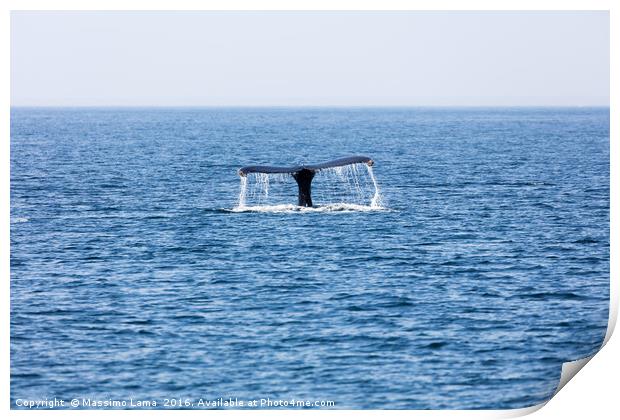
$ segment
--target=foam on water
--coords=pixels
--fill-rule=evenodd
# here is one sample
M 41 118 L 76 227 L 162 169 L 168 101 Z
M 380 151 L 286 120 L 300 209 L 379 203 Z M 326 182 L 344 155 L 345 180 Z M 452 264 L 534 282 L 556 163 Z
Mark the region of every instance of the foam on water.
M 11 218 L 10 221 L 11 224 L 16 223 L 24 223 L 29 221 L 29 219 L 24 217 L 18 217 L 16 218 Z
M 304 207 L 291 204 L 269 205 L 260 205 L 254 206 L 236 207 L 228 211 L 238 213 L 247 212 L 270 213 L 314 213 L 337 212 L 362 212 L 385 211 L 390 210 L 386 208 L 377 206 L 370 206 L 347 203 L 336 203 L 332 204 L 310 207 Z

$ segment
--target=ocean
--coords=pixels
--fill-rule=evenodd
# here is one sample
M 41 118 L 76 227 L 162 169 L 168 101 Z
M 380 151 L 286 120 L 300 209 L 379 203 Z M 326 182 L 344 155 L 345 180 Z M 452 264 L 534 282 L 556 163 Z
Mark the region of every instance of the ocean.
M 594 354 L 603 342 L 609 311 L 609 108 L 12 108 L 11 113 L 11 332 L 11 407 L 21 408 L 16 399 L 156 400 L 160 409 L 164 400 L 252 399 L 333 401 L 333 409 L 502 409 L 530 406 L 550 399 L 557 386 L 562 363 Z M 281 178 L 276 203 L 238 208 L 241 186 L 237 170 L 244 165 L 290 165 L 321 162 L 356 154 L 370 156 L 382 203 L 372 207 L 365 196 L 350 204 L 335 191 L 326 198 L 320 194 L 331 183 L 319 173 L 313 185 L 317 210 L 299 210 L 294 180 Z M 367 178 L 358 180 L 375 193 Z

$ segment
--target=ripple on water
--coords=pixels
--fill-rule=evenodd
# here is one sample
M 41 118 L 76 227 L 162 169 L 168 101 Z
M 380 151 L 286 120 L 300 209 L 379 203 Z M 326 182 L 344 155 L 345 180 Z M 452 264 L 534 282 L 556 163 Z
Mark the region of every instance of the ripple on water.
M 20 109 L 11 109 L 11 399 L 85 396 L 101 399 L 187 397 L 257 399 L 335 399 L 337 408 L 412 409 L 518 408 L 544 402 L 556 389 L 561 362 L 591 355 L 602 343 L 609 315 L 609 109 L 542 109 Z M 371 206 L 374 189 L 351 185 L 350 196 L 362 195 L 365 201 L 326 200 L 334 195 L 317 175 L 313 189 L 316 208 L 295 207 L 297 189 L 290 181 L 269 183 L 269 194 L 285 200 L 271 205 L 248 192 L 246 207 L 239 208 L 239 167 L 248 164 L 283 164 L 315 157 L 318 161 L 351 153 L 365 153 L 375 160 L 374 174 L 387 204 Z M 359 179 L 369 174 L 360 167 Z

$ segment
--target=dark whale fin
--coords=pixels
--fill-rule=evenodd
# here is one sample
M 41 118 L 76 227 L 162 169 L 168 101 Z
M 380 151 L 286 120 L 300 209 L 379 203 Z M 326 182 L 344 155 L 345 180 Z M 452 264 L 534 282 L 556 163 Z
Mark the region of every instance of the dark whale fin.
M 322 163 L 315 165 L 305 165 L 304 167 L 311 170 L 318 171 L 331 168 L 361 163 L 365 163 L 371 166 L 375 163 L 371 159 L 365 156 L 352 156 L 334 160 L 327 162 Z
M 374 164 L 373 160 L 365 156 L 351 156 L 330 161 L 314 165 L 305 165 L 290 167 L 258 166 L 248 166 L 241 168 L 238 172 L 240 176 L 246 176 L 250 173 L 283 174 L 291 174 L 298 184 L 298 206 L 312 207 L 311 190 L 311 183 L 316 172 L 331 168 L 354 164 L 365 163 L 370 166 Z
M 292 174 L 302 169 L 302 167 L 285 167 L 263 166 L 245 166 L 247 167 L 240 168 L 238 172 L 239 176 L 245 176 L 250 173 L 261 173 L 272 174 L 287 173 Z
M 248 166 L 241 168 L 238 172 L 240 176 L 244 176 L 250 173 L 265 173 L 269 174 L 286 173 L 293 174 L 305 168 L 314 171 L 318 171 L 335 167 L 343 166 L 360 163 L 365 163 L 372 166 L 374 162 L 370 158 L 363 156 L 351 156 L 330 161 L 314 165 L 304 165 L 289 167 L 263 166 Z

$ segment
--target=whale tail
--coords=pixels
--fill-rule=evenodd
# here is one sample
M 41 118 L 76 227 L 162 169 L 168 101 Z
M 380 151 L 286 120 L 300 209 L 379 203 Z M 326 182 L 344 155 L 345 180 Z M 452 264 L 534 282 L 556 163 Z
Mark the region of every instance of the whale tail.
M 373 160 L 365 156 L 351 156 L 330 161 L 314 165 L 305 165 L 290 167 L 260 166 L 247 166 L 239 169 L 238 174 L 243 177 L 247 176 L 250 173 L 281 174 L 289 174 L 294 178 L 298 185 L 298 205 L 304 207 L 313 207 L 311 195 L 311 184 L 316 172 L 327 169 L 354 164 L 365 163 L 370 166 L 374 164 Z

